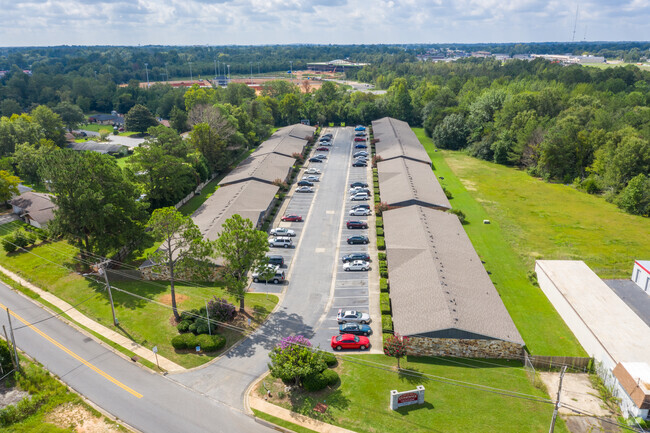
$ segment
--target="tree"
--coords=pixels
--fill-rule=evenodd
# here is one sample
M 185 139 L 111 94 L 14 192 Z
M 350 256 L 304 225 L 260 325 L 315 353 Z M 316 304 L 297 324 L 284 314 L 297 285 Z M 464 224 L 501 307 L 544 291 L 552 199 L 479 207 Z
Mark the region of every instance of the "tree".
M 432 137 L 436 145 L 442 148 L 447 149 L 456 150 L 464 148 L 467 144 L 467 140 L 469 132 L 462 115 L 458 114 L 451 114 L 444 118 L 443 122 L 433 129 Z
M 268 250 L 267 234 L 254 228 L 251 221 L 236 214 L 224 222 L 222 231 L 215 243 L 215 249 L 218 256 L 224 259 L 225 263 L 224 277 L 228 290 L 235 294 L 239 299 L 240 304 L 239 309 L 243 313 L 245 304 L 245 294 L 248 283 L 248 272 L 252 269 L 256 268 L 266 260 L 265 254 Z
M 127 130 L 141 133 L 145 133 L 149 127 L 157 126 L 158 122 L 151 112 L 144 106 L 140 104 L 135 104 L 128 112 L 125 117 L 125 125 Z
M 177 273 L 187 270 L 193 270 L 200 274 L 208 265 L 207 258 L 212 254 L 212 248 L 210 242 L 204 240 L 202 234 L 191 218 L 183 215 L 173 207 L 155 209 L 147 225 L 156 241 L 162 241 L 160 248 L 149 256 L 149 260 L 153 262 L 156 267 L 168 270 L 169 276 L 173 314 L 178 322 L 181 319 L 177 309 L 175 291 L 175 278 Z
M 54 142 L 57 146 L 62 147 L 66 142 L 63 123 L 59 115 L 52 111 L 48 106 L 40 105 L 30 112 L 33 120 L 40 128 L 45 138 Z
M 181 133 L 187 131 L 187 125 L 188 119 L 187 112 L 180 108 L 176 106 L 174 106 L 171 111 L 170 118 L 170 123 L 172 128 Z
M 114 157 L 93 152 L 77 152 L 66 149 L 57 149 L 44 155 L 40 170 L 42 179 L 48 182 L 54 193 L 54 203 L 59 207 L 55 212 L 55 218 L 50 224 L 51 228 L 76 244 L 85 258 L 90 252 L 105 255 L 141 238 L 143 231 L 143 223 L 146 217 L 146 204 L 136 201 L 140 194 L 133 183 L 125 178 Z
M 407 350 L 409 341 L 409 337 L 402 336 L 396 333 L 388 337 L 384 343 L 384 354 L 387 356 L 393 357 L 397 359 L 397 368 L 400 369 L 400 358 L 407 356 Z
M 0 102 L 0 116 L 10 117 L 14 114 L 22 114 L 22 108 L 18 102 L 12 99 L 5 99 Z
M 18 186 L 21 181 L 18 177 L 13 175 L 5 170 L 0 170 L 0 202 L 5 202 L 11 199 L 15 195 L 19 194 Z
M 80 107 L 67 101 L 63 101 L 54 108 L 54 112 L 60 116 L 63 123 L 70 132 L 74 129 L 85 120 L 84 114 Z
M 631 179 L 629 183 L 621 193 L 618 199 L 618 204 L 620 208 L 631 214 L 646 216 L 650 213 L 650 179 L 643 174 L 640 174 Z
M 296 386 L 300 385 L 300 380 L 312 374 L 319 373 L 326 369 L 327 366 L 320 351 L 313 349 L 310 341 L 301 335 L 297 335 L 284 338 L 273 348 L 269 354 L 271 362 L 268 366 L 272 376 L 279 378 L 285 381 L 293 381 Z
M 206 123 L 200 123 L 195 125 L 190 135 L 189 142 L 207 159 L 211 173 L 225 169 L 230 161 L 227 157 L 226 148 L 226 142 Z

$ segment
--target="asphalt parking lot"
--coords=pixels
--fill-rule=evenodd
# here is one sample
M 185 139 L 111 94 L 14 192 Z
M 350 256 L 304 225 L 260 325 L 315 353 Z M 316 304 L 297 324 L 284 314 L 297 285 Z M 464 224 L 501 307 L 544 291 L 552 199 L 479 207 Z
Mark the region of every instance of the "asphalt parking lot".
M 330 338 L 338 333 L 336 315 L 339 309 L 357 309 L 363 312 L 369 312 L 369 271 L 344 272 L 341 256 L 353 252 L 369 253 L 369 245 L 348 245 L 346 241 L 349 236 L 360 234 L 368 236 L 372 245 L 375 241 L 368 229 L 346 229 L 347 220 L 363 220 L 374 226 L 374 217 L 348 216 L 353 205 L 362 203 L 369 204 L 374 213 L 374 202 L 372 197 L 367 201 L 351 201 L 348 190 L 351 183 L 361 181 L 372 185 L 371 167 L 351 167 L 353 153 L 360 149 L 353 149 L 353 127 L 326 129 L 321 133 L 332 132 L 335 138 L 329 152 L 312 150 L 312 155 L 322 153 L 328 156 L 323 163 L 307 163 L 296 180 L 302 178 L 305 170 L 312 166 L 321 170 L 320 181 L 314 183 L 314 193 L 296 193 L 294 184 L 289 193 L 288 201 L 281 211 L 272 227 L 288 227 L 295 231 L 297 235 L 293 238 L 294 248 L 271 248 L 269 254 L 281 255 L 285 260 L 286 283 L 281 285 L 253 283 L 251 289 L 257 292 L 279 293 L 284 295 L 283 311 L 299 324 L 300 333 L 310 339 L 314 345 L 330 351 Z M 373 352 L 381 349 L 380 317 L 372 317 L 371 327 L 377 332 L 371 338 Z M 280 216 L 294 213 L 303 217 L 304 222 L 280 222 Z

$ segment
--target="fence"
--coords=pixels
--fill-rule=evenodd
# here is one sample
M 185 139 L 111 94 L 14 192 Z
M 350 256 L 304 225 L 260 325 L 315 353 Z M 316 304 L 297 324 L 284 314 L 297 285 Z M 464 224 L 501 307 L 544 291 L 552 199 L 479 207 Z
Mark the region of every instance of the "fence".
M 526 352 L 524 352 L 524 361 L 526 367 L 532 369 L 539 369 L 548 370 L 560 368 L 566 366 L 571 370 L 579 370 L 585 372 L 589 370 L 592 366 L 592 358 L 584 357 L 573 357 L 551 356 L 530 355 Z
M 175 208 L 178 209 L 185 204 L 195 196 L 200 194 L 203 188 L 217 176 L 217 173 L 214 173 L 205 181 L 197 186 L 194 191 L 189 194 L 175 205 Z

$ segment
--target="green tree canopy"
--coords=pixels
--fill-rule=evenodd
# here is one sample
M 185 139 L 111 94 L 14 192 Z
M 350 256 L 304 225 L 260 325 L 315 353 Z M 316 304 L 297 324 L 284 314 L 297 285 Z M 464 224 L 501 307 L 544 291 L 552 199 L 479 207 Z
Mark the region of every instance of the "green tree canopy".
M 21 181 L 18 177 L 13 175 L 5 170 L 0 170 L 0 202 L 5 202 L 9 200 L 14 196 L 19 194 L 18 186 Z
M 60 116 L 63 123 L 69 131 L 75 129 L 80 124 L 85 121 L 85 117 L 82 110 L 79 106 L 67 101 L 63 101 L 54 108 L 54 112 Z
M 142 133 L 147 132 L 148 128 L 159 125 L 159 123 L 150 111 L 144 106 L 140 104 L 135 104 L 128 112 L 125 116 L 125 126 L 127 130 Z

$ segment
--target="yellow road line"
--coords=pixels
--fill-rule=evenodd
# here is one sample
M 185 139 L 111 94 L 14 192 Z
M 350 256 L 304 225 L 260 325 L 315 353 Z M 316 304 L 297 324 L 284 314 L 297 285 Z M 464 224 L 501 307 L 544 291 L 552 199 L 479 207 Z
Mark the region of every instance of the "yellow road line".
M 122 383 L 98 368 L 58 342 L 34 326 L 12 311 L 10 311 L 10 314 L 41 336 L 66 353 L 103 377 L 134 396 L 142 399 L 143 395 Z M 6 311 L 7 307 L 0 303 L 0 307 Z

